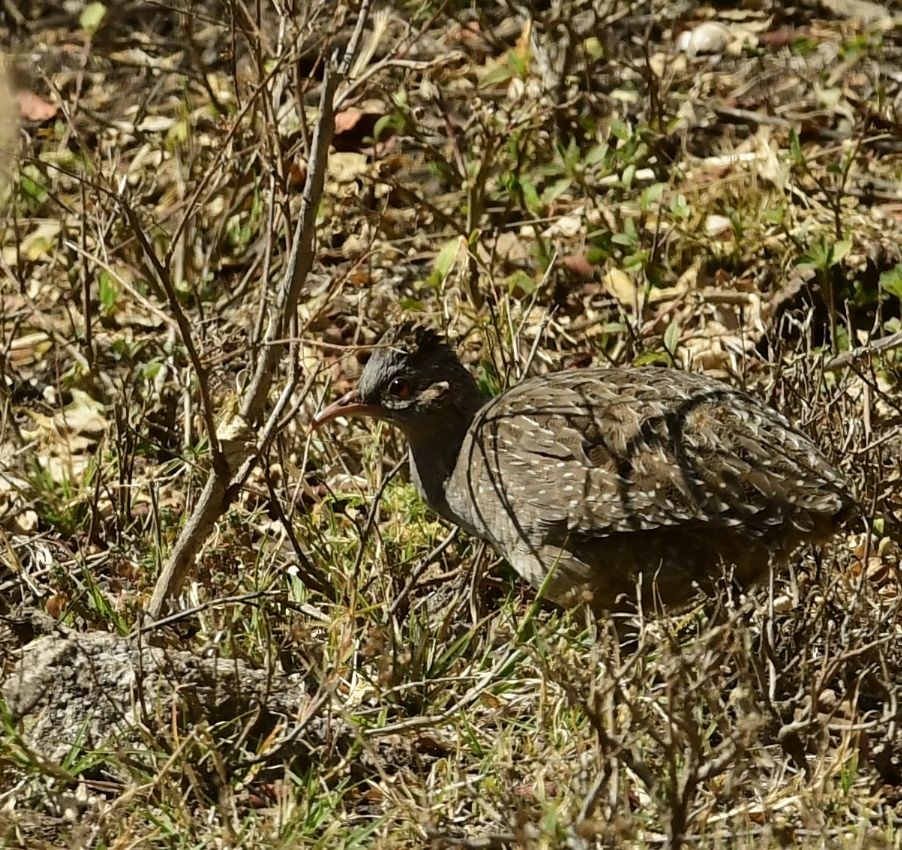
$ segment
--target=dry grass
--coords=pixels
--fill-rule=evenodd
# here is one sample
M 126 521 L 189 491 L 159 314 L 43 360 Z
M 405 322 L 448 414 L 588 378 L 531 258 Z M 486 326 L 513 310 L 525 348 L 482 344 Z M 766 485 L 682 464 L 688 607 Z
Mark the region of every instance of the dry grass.
M 902 847 L 902 673 L 900 355 L 893 346 L 867 357 L 866 346 L 902 330 L 902 162 L 899 22 L 799 10 L 722 14 L 730 29 L 722 56 L 686 56 L 674 43 L 710 13 L 643 2 L 598 9 L 577 1 L 559 15 L 536 3 L 530 20 L 507 4 L 392 4 L 374 23 L 350 106 L 340 112 L 319 223 L 317 254 L 274 386 L 294 387 L 279 435 L 207 540 L 181 604 L 188 611 L 141 637 L 168 652 L 238 660 L 273 683 L 272 718 L 197 699 L 187 687 L 121 709 L 139 720 L 122 739 L 85 743 L 81 728 L 57 729 L 69 750 L 53 760 L 30 734 L 36 717 L 15 718 L 0 700 L 0 832 L 9 847 L 526 847 Z M 304 181 L 322 63 L 353 22 L 332 4 L 314 3 L 283 19 L 276 8 L 209 1 L 187 7 L 120 2 L 99 23 L 40 3 L 8 4 L 13 83 L 23 98 L 18 157 L 4 201 L 0 306 L 2 391 L 0 616 L 0 681 L 13 671 L 27 637 L 22 610 L 37 607 L 70 633 L 134 634 L 158 574 L 203 487 L 209 456 L 201 388 L 227 420 L 259 354 L 249 343 L 282 271 Z M 739 598 L 730 588 L 677 617 L 603 621 L 546 607 L 482 547 L 436 522 L 405 480 L 399 436 L 356 428 L 309 437 L 305 426 L 318 404 L 347 386 L 359 351 L 389 323 L 413 312 L 449 329 L 482 381 L 496 389 L 529 372 L 597 362 L 652 362 L 710 371 L 751 390 L 799 422 L 847 474 L 868 521 L 820 553 L 805 552 L 773 586 Z M 172 282 L 205 371 L 202 389 L 151 251 Z

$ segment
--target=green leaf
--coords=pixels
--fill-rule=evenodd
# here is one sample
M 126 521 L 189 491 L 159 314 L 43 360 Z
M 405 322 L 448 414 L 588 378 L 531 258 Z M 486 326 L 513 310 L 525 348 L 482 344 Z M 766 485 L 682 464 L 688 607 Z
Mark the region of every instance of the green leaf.
M 431 286 L 438 286 L 443 282 L 452 269 L 456 261 L 460 247 L 460 242 L 459 238 L 454 238 L 444 244 L 437 255 L 433 266 L 433 270 L 429 277 L 427 284 Z
M 166 148 L 169 150 L 176 150 L 188 140 L 191 128 L 187 120 L 182 119 L 173 124 L 167 132 L 165 138 Z
M 642 354 L 633 359 L 632 366 L 656 365 L 659 364 L 671 365 L 671 357 L 666 353 L 658 351 L 650 351 Z
M 624 170 L 621 177 L 621 182 L 626 189 L 630 189 L 634 180 L 636 169 L 635 165 L 629 163 Z
M 513 50 L 508 53 L 507 60 L 511 75 L 521 78 L 526 78 L 528 71 L 529 53 L 521 55 L 518 51 Z
M 879 278 L 879 288 L 902 301 L 902 262 L 893 268 L 882 273 Z
M 572 171 L 575 166 L 580 162 L 580 150 L 575 140 L 576 139 L 571 139 L 566 149 L 562 153 L 562 158 L 566 171 Z
M 851 349 L 852 345 L 848 331 L 843 325 L 837 325 L 836 330 L 836 342 L 837 350 L 842 351 L 847 351 Z
M 852 240 L 840 240 L 832 244 L 825 235 L 821 234 L 816 241 L 810 244 L 805 254 L 801 256 L 797 266 L 803 269 L 807 268 L 814 269 L 824 272 L 841 262 L 851 249 L 852 245 Z
M 691 207 L 684 195 L 680 193 L 672 198 L 670 206 L 670 212 L 674 219 L 681 220 L 687 219 L 691 213 Z
M 515 76 L 515 72 L 510 63 L 508 62 L 490 69 L 480 80 L 479 83 L 479 88 L 489 88 L 509 81 Z
M 790 51 L 796 55 L 804 57 L 814 52 L 818 46 L 818 42 L 814 39 L 807 37 L 800 37 L 792 41 L 790 45 Z
M 79 17 L 79 26 L 91 36 L 99 29 L 106 14 L 107 9 L 103 3 L 97 2 L 87 3 Z
M 768 224 L 776 226 L 783 224 L 786 214 L 786 203 L 779 203 L 773 207 L 763 209 L 764 221 Z
M 547 205 L 568 191 L 572 184 L 572 180 L 567 177 L 558 180 L 553 183 L 544 190 L 542 194 L 542 202 Z
M 536 282 L 529 274 L 522 270 L 518 270 L 506 278 L 506 284 L 508 291 L 511 295 L 522 297 L 531 295 L 536 290 Z
M 680 326 L 677 320 L 673 319 L 669 324 L 664 333 L 663 339 L 663 343 L 666 350 L 671 356 L 675 355 L 680 342 Z
M 793 163 L 798 166 L 806 166 L 806 161 L 801 146 L 798 135 L 794 129 L 789 129 L 789 146 L 790 158 Z
M 628 271 L 633 270 L 639 270 L 644 268 L 648 261 L 649 255 L 647 251 L 641 250 L 630 254 L 623 259 L 623 268 Z
M 640 210 L 647 211 L 654 205 L 660 202 L 666 185 L 662 183 L 654 183 L 643 190 L 640 196 Z
M 591 265 L 595 266 L 602 265 L 611 255 L 609 247 L 603 244 L 589 246 L 586 256 L 587 262 Z
M 813 269 L 823 271 L 829 268 L 830 262 L 830 248 L 825 238 L 822 234 L 817 241 L 811 243 L 805 253 L 801 256 L 797 265 L 799 269 Z
M 524 201 L 530 211 L 537 212 L 541 207 L 541 201 L 536 187 L 533 181 L 527 178 L 521 178 L 520 183 L 520 188 L 522 192 Z
M 832 247 L 831 254 L 831 266 L 840 263 L 852 248 L 852 241 L 847 239 L 837 241 Z
M 607 155 L 609 148 L 607 143 L 602 143 L 593 146 L 587 153 L 584 159 L 584 163 L 588 166 L 597 164 L 603 161 Z
M 590 60 L 597 61 L 605 56 L 605 49 L 604 45 L 599 38 L 592 36 L 583 41 L 583 49 Z
M 143 365 L 139 371 L 142 376 L 149 381 L 153 381 L 159 374 L 162 368 L 162 363 L 156 359 L 152 359 Z
M 101 306 L 105 314 L 110 315 L 115 311 L 118 303 L 118 286 L 112 276 L 105 271 L 102 271 L 99 276 L 99 298 Z
M 483 394 L 490 396 L 497 395 L 501 389 L 501 380 L 493 364 L 490 361 L 484 360 L 480 363 L 477 375 L 477 384 Z
M 391 114 L 386 114 L 377 119 L 373 131 L 373 138 L 378 141 L 382 136 L 386 129 L 390 128 L 393 124 L 395 115 Z
M 623 227 L 623 231 L 612 235 L 611 241 L 616 244 L 631 248 L 635 247 L 640 242 L 632 219 L 625 219 Z
M 47 197 L 47 191 L 43 184 L 43 176 L 38 169 L 30 165 L 23 168 L 20 175 L 19 189 L 26 200 L 41 204 Z
M 611 134 L 621 141 L 627 141 L 630 137 L 630 129 L 628 125 L 621 121 L 615 119 L 610 126 Z

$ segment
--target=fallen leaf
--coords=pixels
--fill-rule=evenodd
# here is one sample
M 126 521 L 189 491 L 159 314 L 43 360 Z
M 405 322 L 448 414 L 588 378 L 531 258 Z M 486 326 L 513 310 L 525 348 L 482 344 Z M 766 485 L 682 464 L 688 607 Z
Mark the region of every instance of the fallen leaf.
M 35 93 L 27 90 L 17 92 L 16 97 L 20 115 L 27 120 L 41 122 L 49 120 L 57 114 L 58 109 L 57 105 L 49 102 Z
M 616 299 L 624 308 L 632 309 L 635 305 L 637 294 L 635 283 L 629 275 L 620 269 L 613 268 L 606 273 L 603 279 L 605 291 Z
M 594 266 L 583 255 L 573 254 L 563 257 L 559 262 L 562 267 L 575 276 L 587 279 L 593 277 L 595 270 Z
M 136 129 L 148 133 L 165 132 L 169 130 L 177 123 L 176 117 L 160 115 L 150 115 L 146 117 L 137 125 Z
M 329 157 L 328 168 L 329 176 L 337 183 L 350 183 L 367 171 L 367 158 L 364 154 L 352 152 L 335 152 Z
M 69 600 L 66 594 L 59 593 L 50 597 L 46 603 L 46 611 L 53 619 L 59 619 L 62 615 Z
M 349 109 L 335 114 L 334 129 L 335 136 L 349 131 L 355 127 L 359 122 L 364 114 L 362 111 L 355 109 Z
M 40 223 L 37 228 L 24 237 L 19 246 L 19 253 L 30 261 L 35 261 L 48 254 L 55 245 L 61 229 L 61 223 L 57 220 L 47 219 Z
M 584 210 L 580 208 L 567 215 L 560 216 L 545 230 L 543 235 L 549 238 L 563 238 L 567 239 L 574 238 L 582 232 L 584 227 Z
M 705 230 L 707 235 L 712 237 L 731 232 L 732 228 L 732 223 L 730 219 L 724 216 L 716 214 L 709 214 L 705 221 Z
M 105 409 L 103 404 L 93 398 L 84 391 L 73 388 L 72 393 L 72 402 L 54 417 L 54 424 L 60 434 L 78 434 L 98 438 L 107 430 L 108 422 L 104 414 Z

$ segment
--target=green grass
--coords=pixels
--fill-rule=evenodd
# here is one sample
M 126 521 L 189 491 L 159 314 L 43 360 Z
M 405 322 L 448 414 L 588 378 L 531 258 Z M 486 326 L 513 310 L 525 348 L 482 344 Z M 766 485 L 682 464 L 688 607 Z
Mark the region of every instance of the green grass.
M 139 633 L 147 663 L 164 656 L 173 667 L 142 680 L 140 663 L 119 681 L 81 679 L 94 701 L 70 729 L 62 723 L 67 698 L 77 691 L 77 657 L 54 671 L 34 711 L 13 720 L 13 690 L 0 697 L 0 846 L 46 848 L 898 848 L 901 846 L 899 346 L 887 346 L 870 357 L 828 362 L 899 330 L 902 158 L 892 143 L 899 87 L 885 69 L 902 61 L 896 31 L 832 19 L 800 8 L 754 19 L 763 33 L 787 26 L 801 35 L 785 49 L 759 41 L 718 58 L 692 60 L 673 52 L 674 32 L 696 23 L 663 4 L 626 6 L 606 21 L 581 30 L 585 2 L 568 6 L 564 21 L 538 6 L 528 25 L 505 4 L 390 5 L 397 17 L 375 52 L 405 59 L 372 73 L 352 105 L 378 130 L 378 145 L 355 125 L 336 145 L 366 156 L 361 173 L 329 173 L 321 206 L 313 277 L 290 330 L 294 362 L 280 364 L 276 385 L 296 380 L 291 406 L 263 467 L 255 469 L 205 541 L 179 605 L 186 611 L 164 626 Z M 207 471 L 209 445 L 197 377 L 158 279 L 116 197 L 121 193 L 176 285 L 217 414 L 234 410 L 259 354 L 250 334 L 286 263 L 307 169 L 307 141 L 316 120 L 317 64 L 310 61 L 333 33 L 348 31 L 330 4 L 309 4 L 284 21 L 265 3 L 260 25 L 229 5 L 196 2 L 188 12 L 143 8 L 134 18 L 106 15 L 92 34 L 40 3 L 9 33 L 17 86 L 61 107 L 52 120 L 23 120 L 0 229 L 0 683 L 14 689 L 22 647 L 56 629 L 87 642 L 101 632 L 117 637 L 110 654 L 131 648 L 160 567 L 189 519 Z M 446 328 L 482 384 L 496 392 L 531 371 L 616 362 L 706 370 L 750 391 L 797 421 L 845 473 L 874 530 L 840 535 L 822 553 L 800 552 L 769 598 L 767 587 L 740 598 L 729 591 L 670 618 L 599 619 L 545 605 L 489 549 L 449 530 L 424 507 L 400 464 L 406 447 L 391 428 L 333 425 L 310 436 L 307 426 L 320 400 L 332 398 L 355 373 L 358 348 L 412 315 Z M 135 687 L 118 712 L 127 730 L 97 736 L 91 725 L 131 674 L 147 688 Z M 221 658 L 247 687 L 204 680 L 202 664 Z M 423 22 L 411 53 L 398 42 L 401 18 Z M 851 64 L 819 67 L 820 46 L 833 47 Z M 74 411 L 94 411 L 93 422 L 74 421 Z

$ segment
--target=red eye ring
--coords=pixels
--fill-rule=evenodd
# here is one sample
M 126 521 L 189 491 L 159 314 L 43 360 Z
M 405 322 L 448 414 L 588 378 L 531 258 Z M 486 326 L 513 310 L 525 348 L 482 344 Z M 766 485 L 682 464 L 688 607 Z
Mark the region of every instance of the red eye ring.
M 390 397 L 396 400 L 408 400 L 412 394 L 412 387 L 411 382 L 403 378 L 394 378 L 389 384 L 387 390 Z

